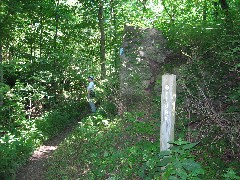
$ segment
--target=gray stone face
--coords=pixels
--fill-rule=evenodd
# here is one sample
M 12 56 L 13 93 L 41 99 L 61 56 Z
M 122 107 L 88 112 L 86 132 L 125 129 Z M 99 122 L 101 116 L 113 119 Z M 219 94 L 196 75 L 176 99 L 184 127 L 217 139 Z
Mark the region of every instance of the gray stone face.
M 120 107 L 121 111 L 131 111 L 134 107 L 134 110 L 144 111 L 144 105 L 148 106 L 150 105 L 146 105 L 151 102 L 152 96 L 156 90 L 156 82 L 160 76 L 161 72 L 161 67 L 165 60 L 167 56 L 170 52 L 166 48 L 166 41 L 163 36 L 161 32 L 154 28 L 141 29 L 136 27 L 130 26 L 125 26 L 124 33 L 122 48 L 123 48 L 123 54 L 120 56 L 121 58 L 120 83 L 121 93 L 122 107 Z

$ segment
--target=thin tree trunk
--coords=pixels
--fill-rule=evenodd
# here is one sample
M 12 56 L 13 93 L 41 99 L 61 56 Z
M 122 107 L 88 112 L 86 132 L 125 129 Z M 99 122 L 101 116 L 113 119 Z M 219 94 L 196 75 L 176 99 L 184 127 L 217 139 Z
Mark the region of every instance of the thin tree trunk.
M 40 6 L 40 14 L 41 12 L 40 17 L 40 32 L 39 45 L 40 59 L 42 56 L 42 46 L 43 32 L 43 13 L 42 12 L 43 8 L 44 7 Z
M 231 12 L 229 10 L 229 6 L 227 0 L 219 0 L 220 6 L 221 4 L 221 8 L 224 12 L 225 14 L 225 22 L 227 33 L 228 34 L 232 34 L 233 32 L 233 21 L 231 16 Z
M 232 26 L 232 22 L 231 15 L 229 11 L 229 6 L 227 0 L 219 0 L 221 7 L 225 14 L 225 20 L 228 25 Z
M 214 8 L 214 17 L 216 21 L 218 18 L 218 13 L 219 15 L 218 10 L 218 2 L 213 1 L 215 2 L 213 2 Z
M 203 14 L 203 21 L 206 21 L 207 17 L 207 4 L 206 0 L 204 1 Z
M 111 52 L 113 52 L 113 55 L 112 55 L 115 61 L 114 62 L 114 67 L 116 71 L 118 64 L 118 60 L 119 54 L 118 56 L 118 51 L 120 47 L 118 47 L 116 46 L 117 42 L 116 44 L 117 40 L 117 27 L 116 18 L 116 14 L 115 10 L 116 12 L 115 4 L 116 6 L 115 0 L 111 0 L 110 2 L 111 10 L 111 20 L 113 28 L 114 28 L 113 32 L 114 32 L 113 34 L 111 46 L 112 48 Z
M 101 36 L 100 41 L 100 57 L 101 73 L 101 79 L 105 79 L 106 75 L 106 69 L 105 65 L 106 61 L 105 50 L 106 52 L 105 45 L 105 39 L 104 22 L 104 16 L 103 1 L 101 0 L 99 4 L 98 16 L 99 26 Z
M 54 38 L 54 49 L 57 49 L 57 43 L 58 29 L 58 23 L 59 19 L 58 21 L 58 15 L 56 15 L 56 26 Z
M 59 16 L 58 12 L 59 0 L 57 2 L 56 13 L 55 17 L 56 23 L 55 33 L 54 38 L 54 49 L 57 49 L 57 38 L 58 34 L 59 22 Z
M 173 23 L 175 18 L 174 19 L 174 14 L 171 14 L 167 8 L 166 3 L 165 5 L 165 0 L 162 0 L 162 4 L 164 8 L 164 9 L 169 16 L 172 23 Z
M 2 52 L 2 45 L 1 36 L 0 39 L 0 83 L 2 87 L 3 81 L 3 67 Z M 3 105 L 3 95 L 4 94 L 0 93 L 0 107 L 4 106 Z
M 221 4 L 221 8 L 224 10 L 228 10 L 229 6 L 228 8 L 227 0 L 219 0 L 220 4 Z
M 33 36 L 32 38 L 33 35 L 31 33 L 31 37 L 30 42 L 31 40 L 30 44 L 31 42 L 30 47 L 30 56 L 31 54 L 30 58 L 32 63 L 33 51 Z
M 56 1 L 55 18 L 55 32 L 53 42 L 53 52 L 51 52 L 55 54 L 57 51 L 57 41 L 59 25 L 59 0 Z M 59 85 L 59 82 L 55 80 L 54 80 L 52 84 L 53 96 L 53 100 L 54 102 L 52 103 L 56 104 L 57 100 L 58 93 L 57 93 Z M 53 59 L 54 73 L 54 77 L 58 76 L 57 75 L 58 67 L 56 56 L 54 56 Z
M 36 43 L 35 45 L 36 41 L 36 29 L 35 22 L 33 22 L 32 38 L 32 54 L 31 58 L 32 62 L 33 62 L 36 56 Z

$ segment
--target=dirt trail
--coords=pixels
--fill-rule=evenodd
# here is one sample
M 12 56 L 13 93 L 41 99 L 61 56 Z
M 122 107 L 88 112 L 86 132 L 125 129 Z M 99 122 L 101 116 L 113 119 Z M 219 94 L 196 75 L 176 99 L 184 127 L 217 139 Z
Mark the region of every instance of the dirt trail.
M 16 174 L 16 180 L 42 180 L 46 179 L 46 175 L 48 163 L 47 162 L 49 157 L 51 157 L 53 153 L 58 147 L 61 142 L 69 135 L 77 124 L 77 121 L 74 123 L 69 127 L 68 127 L 62 132 L 61 133 L 45 143 L 36 150 L 30 158 L 26 165 L 25 165 L 21 168 L 20 168 Z

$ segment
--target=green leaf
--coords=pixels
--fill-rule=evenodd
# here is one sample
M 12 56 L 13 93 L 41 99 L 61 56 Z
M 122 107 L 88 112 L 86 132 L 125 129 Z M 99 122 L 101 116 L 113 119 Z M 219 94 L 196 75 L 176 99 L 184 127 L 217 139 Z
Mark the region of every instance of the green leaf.
M 154 167 L 155 163 L 156 162 L 152 159 L 150 159 L 146 162 L 146 166 L 150 168 L 151 169 Z
M 169 151 L 161 151 L 159 154 L 160 158 L 162 156 L 168 156 L 172 153 Z
M 188 178 L 188 174 L 187 173 L 183 168 L 179 168 L 180 169 L 177 169 L 176 175 L 177 175 L 181 178 L 179 179 L 186 180 Z
M 160 161 L 158 164 L 158 166 L 163 167 L 172 162 L 172 157 L 166 157 L 161 160 Z
M 199 143 L 188 143 L 190 144 L 183 145 L 182 148 L 185 149 L 190 149 L 197 145 Z
M 169 148 L 170 150 L 175 152 L 179 150 L 180 150 L 180 146 L 173 146 Z
M 234 170 L 230 168 L 228 168 L 227 172 L 223 175 L 222 176 L 227 179 L 234 179 L 239 180 L 240 178 L 240 177 L 236 175 L 236 171 L 235 173 Z
M 197 169 L 201 169 L 201 165 L 197 163 L 192 159 L 186 159 L 182 161 L 182 166 L 188 171 L 193 171 Z
M 174 160 L 172 164 L 173 164 L 173 166 L 177 169 L 182 169 L 182 164 L 179 160 L 175 159 L 177 160 Z
M 107 157 L 109 155 L 107 151 L 104 151 L 104 157 Z
M 177 141 L 169 141 L 169 144 L 180 145 L 184 145 L 190 143 L 187 141 L 179 140 Z
M 174 176 L 170 176 L 169 179 L 170 180 L 178 180 L 178 178 Z

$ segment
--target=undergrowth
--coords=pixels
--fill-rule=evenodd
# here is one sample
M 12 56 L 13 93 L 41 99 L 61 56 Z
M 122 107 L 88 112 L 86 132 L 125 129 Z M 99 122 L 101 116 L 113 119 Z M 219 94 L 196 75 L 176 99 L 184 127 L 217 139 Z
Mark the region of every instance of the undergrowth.
M 118 118 L 108 119 L 99 114 L 93 115 L 83 119 L 75 130 L 60 146 L 51 159 L 49 159 L 48 179 L 123 179 L 158 179 L 161 177 L 164 179 L 193 179 L 201 176 L 204 172 L 204 171 L 199 163 L 195 162 L 194 158 L 190 153 L 190 149 L 196 145 L 183 141 L 174 142 L 175 145 L 171 152 L 166 152 L 159 153 L 159 133 L 160 121 L 154 118 L 145 122 L 142 118 L 138 118 L 142 115 L 138 113 L 132 114 L 128 113 L 122 118 Z M 166 166 L 165 171 L 161 168 Z
M 45 113 L 41 116 L 37 118 L 33 119 L 28 119 L 24 117 L 20 117 L 22 118 L 18 125 L 14 130 L 10 131 L 4 131 L 4 135 L 0 137 L 0 158 L 1 156 L 0 165 L 0 179 L 15 179 L 16 170 L 24 164 L 25 164 L 28 159 L 36 148 L 40 146 L 43 142 L 48 140 L 64 130 L 68 126 L 78 119 L 82 114 L 84 110 L 80 104 L 72 103 L 66 103 L 64 104 L 59 104 L 57 108 Z

